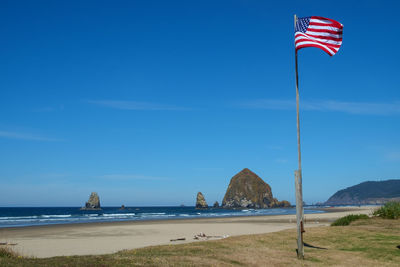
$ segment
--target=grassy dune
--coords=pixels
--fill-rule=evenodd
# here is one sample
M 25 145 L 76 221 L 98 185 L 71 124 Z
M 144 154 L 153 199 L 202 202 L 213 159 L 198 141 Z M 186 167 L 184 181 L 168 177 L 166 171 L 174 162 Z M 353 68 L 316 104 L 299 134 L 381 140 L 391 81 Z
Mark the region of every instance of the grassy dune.
M 158 246 L 119 252 L 119 253 L 96 256 L 82 256 L 56 257 L 43 259 L 25 258 L 7 253 L 0 253 L 0 266 L 144 266 L 208 266 L 212 265 L 219 266 L 319 266 L 324 265 L 357 266 L 399 266 L 400 258 L 400 233 L 400 219 L 392 220 L 377 218 L 356 220 L 348 226 L 327 227 L 307 228 L 305 235 L 305 242 L 314 246 L 328 248 L 325 250 L 305 247 L 305 260 L 301 261 L 297 260 L 295 251 L 296 247 L 296 234 L 294 230 L 289 230 L 267 234 L 232 237 L 222 240 L 192 243 L 180 245 Z

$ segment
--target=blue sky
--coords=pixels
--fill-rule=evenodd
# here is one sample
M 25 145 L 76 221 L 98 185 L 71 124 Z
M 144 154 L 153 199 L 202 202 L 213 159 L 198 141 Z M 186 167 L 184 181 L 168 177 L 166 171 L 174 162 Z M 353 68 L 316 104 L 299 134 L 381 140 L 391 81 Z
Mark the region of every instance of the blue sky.
M 160 1 L 0 1 L 0 42 L 0 206 L 79 206 L 84 204 L 92 190 L 99 193 L 103 205 L 194 205 L 196 192 L 202 191 L 208 202 L 221 201 L 231 177 L 245 167 L 250 168 L 271 185 L 275 197 L 294 202 L 294 171 L 297 167 L 297 146 L 295 100 L 293 15 L 304 16 L 318 15 L 334 19 L 344 24 L 343 46 L 332 58 L 316 47 L 299 51 L 304 200 L 308 203 L 323 201 L 338 190 L 368 180 L 400 179 L 400 71 L 398 1 L 337 1 L 333 4 L 325 1 L 177 1 Z

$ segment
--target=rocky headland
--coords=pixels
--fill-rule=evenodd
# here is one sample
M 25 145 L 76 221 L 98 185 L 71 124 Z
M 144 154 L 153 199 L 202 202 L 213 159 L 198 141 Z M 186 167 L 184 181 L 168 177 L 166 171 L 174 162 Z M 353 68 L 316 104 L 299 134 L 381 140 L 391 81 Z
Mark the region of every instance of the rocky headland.
M 383 204 L 390 201 L 400 201 L 400 180 L 387 180 L 385 181 L 369 181 L 361 183 L 357 185 L 346 188 L 338 191 L 329 198 L 323 205 L 368 205 Z

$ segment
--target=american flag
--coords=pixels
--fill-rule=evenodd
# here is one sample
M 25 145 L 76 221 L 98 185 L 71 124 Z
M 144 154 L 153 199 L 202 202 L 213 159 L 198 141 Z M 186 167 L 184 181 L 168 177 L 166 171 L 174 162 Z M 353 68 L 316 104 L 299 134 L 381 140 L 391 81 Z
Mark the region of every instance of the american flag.
M 295 47 L 296 51 L 302 48 L 309 47 L 316 47 L 321 49 L 327 53 L 331 56 L 337 53 L 342 43 L 343 25 L 335 20 L 317 16 L 312 16 L 310 17 L 298 18 L 295 25 Z

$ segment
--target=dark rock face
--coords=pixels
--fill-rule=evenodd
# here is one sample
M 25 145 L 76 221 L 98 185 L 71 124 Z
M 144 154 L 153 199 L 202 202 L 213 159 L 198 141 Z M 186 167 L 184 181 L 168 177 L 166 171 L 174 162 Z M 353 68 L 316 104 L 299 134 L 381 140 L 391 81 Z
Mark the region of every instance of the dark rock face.
M 324 204 L 327 205 L 358 205 L 379 204 L 383 204 L 389 201 L 400 201 L 400 180 L 388 180 L 384 181 L 370 181 L 364 182 L 354 186 L 349 187 L 345 189 L 338 191 L 327 200 Z
M 196 200 L 196 209 L 204 209 L 208 208 L 208 205 L 202 193 L 200 192 L 198 192 Z
M 101 210 L 100 201 L 98 194 L 96 192 L 92 192 L 89 198 L 88 202 L 86 202 L 85 207 L 81 208 L 83 210 Z
M 291 204 L 287 201 L 283 201 L 279 202 L 276 198 L 273 198 L 271 187 L 266 183 L 258 176 L 253 172 L 246 168 L 234 176 L 231 180 L 223 200 L 222 205 L 223 208 L 257 208 L 255 209 L 264 208 L 287 207 Z
M 291 206 L 290 202 L 289 202 L 285 200 L 281 201 L 278 201 L 276 205 L 276 207 L 280 207 L 284 208 L 291 207 Z
M 217 200 L 213 205 L 214 208 L 218 208 L 219 207 L 219 203 Z

